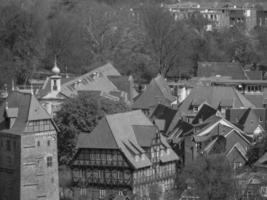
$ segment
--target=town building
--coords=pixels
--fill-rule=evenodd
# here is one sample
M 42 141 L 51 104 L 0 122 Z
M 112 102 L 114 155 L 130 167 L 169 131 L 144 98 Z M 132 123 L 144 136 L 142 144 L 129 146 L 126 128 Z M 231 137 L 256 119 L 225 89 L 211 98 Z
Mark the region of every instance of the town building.
M 13 91 L 7 98 L 0 108 L 0 199 L 5 200 L 9 199 L 16 200 L 59 200 L 58 166 L 57 145 L 57 136 L 58 130 L 50 115 L 47 112 L 41 105 L 33 94 L 28 92 Z
M 222 116 L 226 117 L 225 116 L 226 110 L 232 108 L 255 108 L 255 106 L 240 93 L 235 89 L 231 87 L 224 87 L 220 86 L 216 87 L 206 86 L 198 86 L 193 88 L 189 95 L 180 105 L 176 114 L 171 123 L 167 132 L 172 131 L 177 124 L 180 119 L 182 119 L 187 122 L 191 123 L 197 114 L 203 103 L 207 103 L 212 107 L 221 112 Z
M 136 110 L 123 113 L 114 114 L 105 116 L 91 133 L 80 133 L 77 145 L 77 151 L 71 163 L 73 178 L 74 196 L 80 196 L 89 199 L 102 199 L 111 196 L 134 196 L 140 199 L 149 199 L 149 190 L 152 185 L 156 184 L 162 188 L 165 192 L 173 188 L 176 175 L 177 163 L 180 159 L 171 148 L 166 139 L 159 131 L 155 125 L 149 120 L 141 110 Z
M 140 109 L 144 111 L 147 115 L 150 115 L 152 110 L 159 104 L 162 104 L 170 107 L 177 104 L 177 99 L 174 95 L 173 97 L 170 87 L 168 85 L 167 81 L 159 74 L 158 76 L 153 79 L 152 79 L 150 83 L 142 93 L 138 96 L 136 98 L 132 106 L 132 109 Z
M 244 165 L 247 161 L 246 153 L 248 148 L 251 143 L 250 140 L 243 131 L 233 124 L 221 116 L 220 112 L 215 113 L 206 119 L 202 118 L 198 123 L 194 124 L 190 124 L 186 125 L 188 122 L 179 122 L 176 127 L 172 133 L 168 135 L 168 139 L 177 153 L 183 160 L 184 165 L 188 164 L 195 160 L 200 154 L 211 155 L 211 154 L 224 153 L 232 165 L 234 169 L 236 169 Z M 200 112 L 204 113 L 207 108 L 203 106 Z
M 112 64 L 108 63 L 93 70 L 80 76 L 74 77 L 61 77 L 60 70 L 56 63 L 56 61 L 52 70 L 53 75 L 47 78 L 43 85 L 41 89 L 37 91 L 37 96 L 42 105 L 45 107 L 50 114 L 56 113 L 61 108 L 61 104 L 65 101 L 65 99 L 74 97 L 80 92 L 99 92 L 101 96 L 110 99 L 114 101 L 122 101 L 130 106 L 133 102 L 133 98 L 137 96 L 137 93 L 134 87 L 134 81 L 132 76 L 129 77 L 123 76 L 114 68 Z
M 202 15 L 204 19 L 208 20 L 207 31 L 211 31 L 215 29 L 220 29 L 232 27 L 238 25 L 245 26 L 247 30 L 251 30 L 258 26 L 266 26 L 267 22 L 266 17 L 267 19 L 266 4 L 257 4 L 259 5 L 243 3 L 245 4 L 236 4 L 216 2 L 214 3 L 205 2 L 199 3 L 183 2 L 175 4 L 166 4 L 165 6 L 174 16 L 175 20 L 182 19 L 186 19 L 195 15 L 196 13 Z

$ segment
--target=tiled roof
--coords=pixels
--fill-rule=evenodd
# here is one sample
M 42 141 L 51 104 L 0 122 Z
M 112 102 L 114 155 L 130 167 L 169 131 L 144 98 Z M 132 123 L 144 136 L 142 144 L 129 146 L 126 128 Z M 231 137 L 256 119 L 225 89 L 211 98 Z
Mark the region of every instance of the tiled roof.
M 91 148 L 120 149 L 127 159 L 132 165 L 135 168 L 141 168 L 150 166 L 151 162 L 149 158 L 145 155 L 145 151 L 142 147 L 148 147 L 151 145 L 152 139 L 156 134 L 156 129 L 153 125 L 151 121 L 145 116 L 141 110 L 132 111 L 123 113 L 119 113 L 105 116 L 97 126 L 91 133 L 87 134 L 84 133 L 79 136 L 78 143 L 78 148 Z M 170 147 L 166 141 L 166 138 L 162 137 L 162 144 L 170 149 Z M 135 158 L 136 155 L 140 155 L 144 153 L 144 158 L 137 160 Z M 179 159 L 176 155 L 175 160 Z
M 228 111 L 227 112 L 227 119 L 231 121 L 232 123 L 237 124 L 238 128 L 239 127 L 245 132 L 250 134 L 253 133 L 256 128 L 260 125 L 261 127 L 265 127 L 265 111 L 262 107 L 262 109 L 255 108 L 255 109 L 248 108 L 246 109 L 232 109 Z M 261 118 L 261 122 L 260 120 Z
M 262 80 L 262 72 L 260 71 L 245 71 L 246 74 L 249 80 Z
M 193 104 L 198 104 L 194 106 L 199 106 L 204 102 L 208 104 L 212 107 L 216 109 L 223 104 L 227 107 L 233 107 L 238 108 L 242 107 L 249 108 L 254 108 L 255 106 L 249 101 L 240 93 L 235 89 L 231 87 L 213 86 L 215 87 L 207 86 L 201 86 L 193 88 L 189 95 L 182 103 L 179 107 L 175 117 L 173 119 L 169 127 L 170 132 L 181 118 L 182 117 L 188 114 L 193 111 L 190 110 Z
M 122 77 L 120 73 L 114 68 L 112 64 L 108 63 L 95 69 L 87 73 L 77 77 L 73 78 L 61 78 L 61 89 L 60 94 L 61 94 L 67 97 L 70 97 L 77 94 L 78 91 L 101 91 L 107 93 L 114 91 L 120 91 L 120 89 L 124 89 L 121 91 L 129 92 L 129 80 L 127 83 L 126 77 Z M 49 94 L 51 90 L 51 80 L 49 76 L 46 80 L 42 88 L 37 94 L 38 98 L 42 98 Z M 109 79 L 110 76 L 112 80 Z
M 51 117 L 41 105 L 35 97 L 35 96 L 30 93 L 24 92 L 15 91 L 11 93 L 10 93 L 7 99 L 8 104 L 8 108 L 16 112 L 11 115 L 14 117 L 16 117 L 14 125 L 9 129 L 7 129 L 3 126 L 5 119 L 5 114 L 6 106 L 4 102 L 0 108 L 0 117 L 1 131 L 16 134 L 23 134 L 24 131 L 28 121 L 34 120 L 51 119 L 53 119 Z
M 245 95 L 247 94 L 243 95 L 252 103 L 258 108 L 263 108 L 264 96 L 260 94 L 253 95 L 251 94 Z
M 145 91 L 137 98 L 132 107 L 134 109 L 146 109 L 151 108 L 155 106 L 160 103 L 165 105 L 170 106 L 172 102 L 176 100 L 176 99 L 173 95 L 172 97 L 171 91 L 167 83 L 161 75 L 158 75 L 156 78 L 152 79 L 152 80 Z
M 203 77 L 222 76 L 228 76 L 233 78 L 231 79 L 247 79 L 247 78 L 243 70 L 241 65 L 239 63 L 227 62 L 199 62 L 198 65 L 198 69 L 197 76 L 199 77 Z

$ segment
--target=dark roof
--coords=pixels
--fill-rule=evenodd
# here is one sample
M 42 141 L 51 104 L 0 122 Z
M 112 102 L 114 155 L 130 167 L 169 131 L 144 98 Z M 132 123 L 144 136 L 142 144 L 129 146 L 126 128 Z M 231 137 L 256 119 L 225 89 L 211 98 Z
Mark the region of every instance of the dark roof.
M 132 107 L 134 109 L 147 109 L 155 106 L 160 103 L 165 105 L 170 106 L 172 102 L 176 100 L 176 99 L 171 93 L 171 91 L 167 83 L 161 75 L 158 75 L 157 77 L 153 79 L 147 87 L 145 91 L 137 98 Z
M 171 140 L 175 143 L 178 143 L 182 137 L 189 135 L 187 134 L 192 134 L 193 132 L 193 130 L 194 126 L 190 124 L 189 123 L 182 120 L 179 120 L 179 121 L 172 132 L 170 132 L 167 136 L 169 137 L 167 138 Z
M 199 62 L 198 65 L 198 69 L 197 76 L 199 77 L 203 77 L 222 76 L 227 76 L 232 78 L 233 79 L 247 79 L 241 65 L 239 63 L 229 62 Z
M 241 107 L 250 108 L 254 108 L 255 106 L 249 101 L 240 93 L 235 89 L 231 87 L 215 86 L 214 87 L 208 86 L 200 86 L 193 88 L 189 95 L 187 97 L 182 103 L 179 107 L 175 117 L 173 119 L 169 127 L 168 131 L 171 131 L 177 123 L 182 117 L 192 113 L 191 109 L 192 105 L 199 106 L 203 103 L 209 104 L 212 108 L 218 109 L 220 105 L 221 106 L 240 108 Z M 194 113 L 195 115 L 198 113 Z
M 77 145 L 77 148 L 86 148 L 91 147 L 89 148 L 106 149 L 119 149 L 119 148 L 114 137 L 111 132 L 110 128 L 107 123 L 106 118 L 103 118 L 99 123 L 97 127 L 90 133 L 83 133 L 79 134 Z
M 171 122 L 177 111 L 167 106 L 160 104 L 158 104 L 152 112 L 152 114 L 150 116 L 151 119 L 156 121 L 157 120 L 162 120 L 164 121 L 164 125 L 163 129 L 164 133 L 168 128 Z
M 137 125 L 133 125 L 133 128 L 137 141 L 141 147 L 149 147 L 151 146 L 151 142 L 152 140 L 155 136 L 156 131 L 157 131 L 156 127 L 152 126 L 145 126 Z
M 52 119 L 52 118 L 47 112 L 40 104 L 33 94 L 27 92 L 23 92 L 15 91 L 11 93 L 10 93 L 6 101 L 7 103 L 3 103 L 1 107 L 0 108 L 0 124 L 1 132 L 6 132 L 16 134 L 23 134 L 24 131 L 28 121 L 37 120 L 48 119 Z M 13 110 L 12 112 L 12 117 L 16 117 L 15 122 L 13 126 L 9 129 L 5 129 L 5 116 L 6 110 Z M 8 105 L 8 109 L 6 109 L 6 105 Z M 14 110 L 16 113 L 13 112 Z M 9 113 L 9 111 L 6 112 Z
M 200 122 L 200 121 L 204 121 L 210 117 L 216 114 L 217 112 L 217 110 L 208 104 L 207 103 L 203 103 L 200 107 L 199 111 L 198 112 L 192 122 L 192 124 L 196 124 Z

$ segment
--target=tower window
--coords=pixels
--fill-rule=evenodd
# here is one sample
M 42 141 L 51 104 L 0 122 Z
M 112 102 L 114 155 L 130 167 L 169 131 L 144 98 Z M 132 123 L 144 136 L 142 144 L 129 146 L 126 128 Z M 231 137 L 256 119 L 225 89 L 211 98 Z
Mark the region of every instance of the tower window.
M 52 167 L 52 156 L 48 156 L 50 157 L 47 157 L 47 167 Z
M 47 146 L 50 146 L 50 140 L 47 141 Z
M 40 141 L 37 141 L 37 145 L 39 148 L 40 144 Z
M 53 90 L 56 91 L 57 91 L 57 81 L 55 80 L 53 80 Z

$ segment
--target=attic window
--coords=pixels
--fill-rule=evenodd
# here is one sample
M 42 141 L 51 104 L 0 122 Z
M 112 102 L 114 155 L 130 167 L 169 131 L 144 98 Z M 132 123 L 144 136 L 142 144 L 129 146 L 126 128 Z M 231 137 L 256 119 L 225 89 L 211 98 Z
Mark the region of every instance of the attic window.
M 193 112 L 198 112 L 198 106 L 193 106 Z
M 259 122 L 263 122 L 263 120 L 261 116 L 259 118 Z

